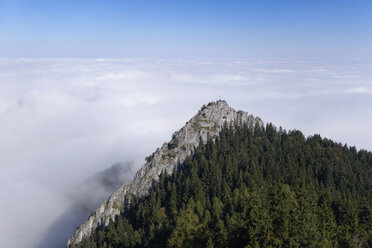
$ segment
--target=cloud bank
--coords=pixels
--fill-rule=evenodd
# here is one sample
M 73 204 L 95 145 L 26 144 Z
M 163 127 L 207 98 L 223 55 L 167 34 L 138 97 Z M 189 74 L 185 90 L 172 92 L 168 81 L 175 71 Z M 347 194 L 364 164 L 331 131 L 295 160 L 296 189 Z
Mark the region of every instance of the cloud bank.
M 59 241 L 52 245 L 65 245 L 65 238 L 72 234 L 74 230 L 62 230 L 54 225 L 61 218 L 68 219 L 65 214 L 77 200 L 68 196 L 82 181 L 109 166 L 121 161 L 133 161 L 127 176 L 131 178 L 146 156 L 169 139 L 172 133 L 180 128 L 204 104 L 220 98 L 227 100 L 232 107 L 249 112 L 286 129 L 301 129 L 307 136 L 316 133 L 361 148 L 371 150 L 372 128 L 372 62 L 360 61 L 347 61 L 343 62 L 284 60 L 269 61 L 231 60 L 150 60 L 128 59 L 0 59 L 0 197 L 1 241 L 4 247 L 36 247 L 42 242 L 46 247 L 52 247 L 45 235 L 49 234 Z M 55 231 L 55 236 L 49 233 Z

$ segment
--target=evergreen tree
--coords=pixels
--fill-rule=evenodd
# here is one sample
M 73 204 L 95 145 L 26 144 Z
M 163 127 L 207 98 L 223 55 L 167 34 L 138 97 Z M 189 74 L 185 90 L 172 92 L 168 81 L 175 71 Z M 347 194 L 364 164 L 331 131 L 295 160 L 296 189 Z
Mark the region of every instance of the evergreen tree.
M 317 135 L 305 138 L 301 132 L 296 130 L 288 132 L 282 129 L 277 130 L 271 123 L 264 128 L 256 125 L 253 130 L 247 127 L 228 127 L 226 123 L 217 140 L 208 139 L 206 144 L 201 143 L 194 155 L 188 157 L 183 165 L 170 176 L 164 173 L 146 197 L 140 198 L 132 196 L 130 206 L 116 221 L 112 221 L 106 228 L 98 228 L 92 236 L 81 243 L 79 247 L 316 247 L 372 247 L 372 153 L 332 142 Z

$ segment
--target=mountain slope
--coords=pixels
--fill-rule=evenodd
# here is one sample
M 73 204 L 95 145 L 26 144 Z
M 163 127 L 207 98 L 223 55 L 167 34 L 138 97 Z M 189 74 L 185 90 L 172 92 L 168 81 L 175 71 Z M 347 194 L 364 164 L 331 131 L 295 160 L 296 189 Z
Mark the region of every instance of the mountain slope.
M 90 237 L 81 243 L 79 247 L 264 247 L 372 247 L 372 152 L 358 151 L 353 147 L 349 147 L 322 138 L 318 135 L 307 138 L 299 131 L 285 131 L 268 124 L 265 128 L 258 125 L 254 128 L 246 126 L 224 126 L 216 140 L 210 139 L 205 143 L 202 141 L 192 156 L 188 156 L 178 172 L 171 175 L 164 172 L 147 197 L 133 197 L 129 209 L 104 228 L 98 228 Z
M 236 111 L 228 105 L 225 101 L 219 100 L 220 101 L 210 103 L 202 108 L 194 117 L 187 122 L 183 128 L 173 134 L 171 141 L 165 143 L 146 159 L 147 161 L 136 174 L 133 180 L 129 183 L 125 183 L 118 188 L 107 200 L 103 202 L 93 215 L 91 215 L 87 221 L 78 228 L 73 236 L 68 242 L 68 247 L 79 244 L 83 240 L 89 237 L 94 230 L 98 227 L 104 227 L 108 225 L 110 221 L 115 219 L 121 212 L 125 212 L 133 196 L 141 197 L 147 195 L 149 191 L 159 179 L 160 174 L 164 171 L 169 174 L 172 174 L 179 164 L 183 163 L 187 156 L 191 155 L 199 145 L 200 141 L 206 142 L 208 137 L 216 138 L 222 129 L 224 124 L 231 125 L 246 125 L 253 129 L 256 126 L 263 126 L 262 120 L 242 111 Z

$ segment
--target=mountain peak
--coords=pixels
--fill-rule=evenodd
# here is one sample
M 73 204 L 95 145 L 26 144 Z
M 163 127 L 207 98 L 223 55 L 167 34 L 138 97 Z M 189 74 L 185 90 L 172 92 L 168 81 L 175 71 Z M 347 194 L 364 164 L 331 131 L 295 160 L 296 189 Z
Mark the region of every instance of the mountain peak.
M 100 226 L 107 226 L 110 220 L 114 220 L 115 217 L 127 209 L 131 200 L 132 194 L 141 197 L 147 195 L 153 184 L 159 181 L 159 177 L 162 172 L 171 174 L 185 161 L 186 157 L 192 154 L 201 142 L 206 142 L 209 137 L 215 139 L 219 134 L 225 124 L 242 125 L 246 125 L 252 129 L 257 124 L 261 126 L 264 124 L 261 119 L 242 111 L 237 111 L 232 108 L 223 100 L 219 100 L 202 106 L 198 113 L 187 122 L 180 130 L 175 132 L 170 141 L 165 143 L 152 154 L 146 158 L 146 163 L 139 169 L 131 182 L 122 184 L 117 190 L 115 190 L 107 200 L 103 202 L 93 215 L 91 215 L 87 221 L 77 229 L 75 233 L 68 243 L 68 247 L 78 244 L 84 239 L 90 236 L 93 230 Z
M 220 100 L 210 102 L 205 106 L 208 107 L 216 107 L 220 106 L 225 107 L 230 107 L 226 101 L 224 100 L 218 99 Z
M 218 101 L 210 102 L 206 105 L 204 105 L 202 106 L 200 111 L 209 110 L 213 109 L 214 110 L 221 110 L 221 111 L 225 109 L 226 110 L 231 109 L 231 108 L 225 100 L 216 100 Z

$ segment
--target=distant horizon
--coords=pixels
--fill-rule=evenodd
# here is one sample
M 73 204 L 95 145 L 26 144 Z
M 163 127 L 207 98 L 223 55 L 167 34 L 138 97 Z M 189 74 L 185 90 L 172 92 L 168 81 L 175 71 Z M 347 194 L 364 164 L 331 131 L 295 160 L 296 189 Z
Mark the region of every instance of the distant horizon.
M 317 62 L 315 61 L 324 62 L 333 62 L 352 61 L 356 61 L 367 62 L 372 61 L 372 58 L 344 58 L 342 59 L 336 58 L 284 58 L 286 57 L 280 58 L 239 58 L 207 57 L 194 58 L 182 57 L 167 58 L 165 57 L 93 57 L 95 56 L 89 57 L 50 57 L 47 56 L 43 57 L 0 57 L 0 60 L 4 60 L 8 59 L 10 60 L 14 59 L 23 60 L 168 60 L 191 61 L 199 61 L 203 60 L 216 61 L 245 61 L 258 62 L 262 61 L 264 62 L 273 61 L 278 62 L 276 61 L 307 62 Z
M 331 58 L 335 59 L 354 58 L 372 59 L 372 34 L 370 30 L 372 25 L 372 1 L 327 1 L 317 0 L 309 2 L 288 0 L 280 1 L 265 0 L 261 1 L 175 1 L 166 0 L 153 2 L 145 1 L 70 1 L 53 2 L 41 0 L 28 1 L 24 0 L 3 0 L 0 4 L 0 57 L 118 57 L 213 58 L 280 58 L 284 57 L 299 58 Z
M 68 236 L 72 235 L 77 217 L 85 219 L 89 212 L 71 214 L 71 208 L 77 202 L 69 196 L 76 186 L 92 175 L 118 162 L 130 161 L 134 173 L 148 156 L 177 130 L 204 104 L 219 99 L 226 100 L 231 107 L 243 110 L 285 129 L 298 129 L 306 136 L 317 134 L 358 149 L 372 150 L 372 1 L 325 0 L 303 1 L 290 0 L 182 1 L 69 0 L 59 1 L 35 0 L 0 0 L 0 169 L 0 193 L 1 245 L 10 248 L 22 247 L 35 248 L 65 247 Z

